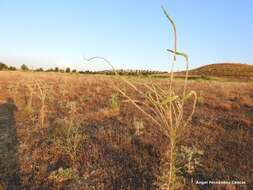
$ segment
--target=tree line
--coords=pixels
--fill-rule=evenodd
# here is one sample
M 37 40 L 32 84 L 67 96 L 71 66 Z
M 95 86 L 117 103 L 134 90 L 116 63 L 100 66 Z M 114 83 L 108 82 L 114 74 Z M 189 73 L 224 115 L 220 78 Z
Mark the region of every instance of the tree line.
M 0 63 L 0 71 L 3 70 L 8 70 L 12 71 L 19 70 L 26 71 L 45 72 L 52 72 L 67 73 L 71 73 L 90 74 L 100 74 L 111 75 L 115 75 L 116 71 L 119 75 L 140 76 L 139 75 L 149 76 L 147 75 L 166 73 L 164 72 L 159 71 L 141 70 L 125 70 L 121 69 L 113 71 L 113 70 L 94 71 L 87 70 L 85 71 L 78 71 L 75 69 L 72 70 L 70 67 L 65 68 L 67 69 L 62 69 L 58 67 L 47 69 L 40 68 L 36 69 L 30 69 L 27 65 L 23 64 L 21 65 L 19 69 L 13 66 L 9 66 L 1 62 Z

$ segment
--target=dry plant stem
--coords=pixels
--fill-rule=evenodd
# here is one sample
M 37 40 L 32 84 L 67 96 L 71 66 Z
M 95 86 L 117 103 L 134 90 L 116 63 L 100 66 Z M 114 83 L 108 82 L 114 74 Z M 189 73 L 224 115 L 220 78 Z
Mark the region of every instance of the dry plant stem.
M 167 18 L 172 25 L 173 29 L 174 39 L 174 49 L 173 60 L 170 73 L 170 82 L 169 93 L 169 97 L 172 98 L 172 89 L 174 74 L 174 66 L 176 62 L 177 43 L 177 32 L 175 22 L 173 20 L 168 14 L 164 8 L 163 6 L 162 8 L 164 13 Z M 170 103 L 169 107 L 170 121 L 171 128 L 172 126 L 173 128 L 172 113 L 172 107 Z
M 153 117 L 145 111 L 138 105 L 136 103 L 133 99 L 129 97 L 126 93 L 121 90 L 122 89 L 117 88 L 118 91 L 125 97 L 139 110 L 145 115 L 151 119 L 156 125 L 160 126 L 160 123 L 155 119 L 153 118 L 155 117 Z
M 177 34 L 176 25 L 172 18 L 171 18 L 163 7 L 162 8 L 164 13 L 167 18 L 172 25 L 174 34 L 174 50 L 167 50 L 172 53 L 173 53 L 173 60 L 171 68 L 170 85 L 170 96 L 168 97 L 172 98 L 173 89 L 172 86 L 174 75 L 173 77 L 174 66 L 176 62 L 176 57 L 177 55 L 182 56 L 185 58 L 186 62 L 186 72 L 183 90 L 182 99 L 178 101 L 177 100 L 169 102 L 169 110 L 171 126 L 170 135 L 170 164 L 168 182 L 168 186 L 169 190 L 174 189 L 174 185 L 172 184 L 174 181 L 176 176 L 175 169 L 175 162 L 176 146 L 180 133 L 188 124 L 192 116 L 195 109 L 197 98 L 195 97 L 197 97 L 195 92 L 190 92 L 187 96 L 193 96 L 194 98 L 193 106 L 192 111 L 184 123 L 183 120 L 184 103 L 187 98 L 186 96 L 186 89 L 188 77 L 189 64 L 188 57 L 185 53 L 181 53 L 177 51 Z M 172 123 L 175 123 L 174 127 Z M 173 122 L 173 117 L 175 121 Z M 173 112 L 172 114 L 172 110 L 173 108 Z
M 29 109 L 33 108 L 32 107 L 33 93 L 34 93 L 33 90 L 32 86 L 29 84 L 26 85 L 26 86 L 28 89 L 30 94 L 29 95 L 28 104 L 27 104 Z
M 168 152 L 166 152 L 166 157 L 169 164 L 168 172 L 166 170 L 165 176 L 167 181 L 165 186 L 170 190 L 176 189 L 176 184 L 178 177 L 176 173 L 177 169 L 176 164 L 177 143 L 183 132 L 185 127 L 187 127 L 194 112 L 196 105 L 197 99 L 196 93 L 192 91 L 186 95 L 186 89 L 187 85 L 189 64 L 188 57 L 185 53 L 177 52 L 177 32 L 175 23 L 172 19 L 167 13 L 165 9 L 163 8 L 164 13 L 173 27 L 174 37 L 174 50 L 167 50 L 173 54 L 173 60 L 170 73 L 170 82 L 168 91 L 162 89 L 159 85 L 151 84 L 146 84 L 142 85 L 149 91 L 146 93 L 137 88 L 137 86 L 128 80 L 118 74 L 111 63 L 106 59 L 102 57 L 97 56 L 85 60 L 90 61 L 97 59 L 100 59 L 106 62 L 113 70 L 116 76 L 131 88 L 140 94 L 147 101 L 139 101 L 135 100 L 128 95 L 119 87 L 117 85 L 113 79 L 114 86 L 118 92 L 130 102 L 134 106 L 152 121 L 165 136 L 169 138 L 170 146 Z M 186 73 L 183 87 L 183 91 L 181 96 L 175 94 L 173 86 L 174 74 L 174 66 L 176 63 L 176 56 L 184 56 L 186 63 Z M 184 105 L 186 100 L 191 97 L 195 98 L 194 99 L 192 111 L 186 119 L 184 119 Z
M 99 59 L 104 61 L 112 68 L 113 72 L 117 75 L 116 76 L 121 78 L 121 80 L 122 80 L 135 90 L 140 94 L 144 95 L 143 94 L 143 93 L 136 88 L 136 86 L 135 86 L 128 81 L 122 77 L 120 77 L 120 76 L 114 67 L 109 60 L 105 59 L 104 57 L 96 56 L 88 59 L 85 58 L 83 59 L 89 62 L 97 59 Z
M 137 89 L 137 87 L 135 86 L 130 82 L 125 79 L 126 78 L 121 77 L 115 69 L 113 65 L 110 62 L 110 61 L 104 58 L 99 56 L 96 56 L 88 59 L 84 58 L 84 60 L 91 61 L 92 61 L 96 59 L 100 59 L 106 62 L 112 69 L 116 75 L 118 77 L 124 82 L 132 88 L 141 95 L 145 95 L 146 94 Z M 126 98 L 139 110 L 145 115 L 151 119 L 156 125 L 160 126 L 160 124 L 153 116 L 148 113 L 138 105 L 137 105 L 135 101 L 120 89 L 121 88 L 116 87 L 117 86 L 116 84 L 114 85 L 118 91 Z
M 40 93 L 39 97 L 41 101 L 40 117 L 40 125 L 42 129 L 44 127 L 45 117 L 45 104 L 46 94 L 44 89 L 42 89 L 41 84 L 37 81 L 35 81 L 35 83 L 37 86 L 39 90 L 39 95 Z
M 169 177 L 168 181 L 169 179 L 168 185 L 169 189 L 171 188 L 172 184 L 171 185 L 172 180 L 174 161 L 174 156 L 173 156 L 175 151 L 174 148 L 176 141 L 176 137 L 175 139 L 173 134 L 171 134 L 176 129 L 173 129 L 174 125 L 173 127 L 172 110 L 172 104 L 170 101 L 169 108 L 171 133 L 170 132 L 170 162 Z M 163 11 L 165 15 L 172 25 L 174 33 L 174 49 L 173 60 L 171 68 L 170 77 L 170 81 L 169 94 L 170 100 L 172 97 L 172 89 L 174 74 L 174 66 L 176 62 L 177 43 L 177 33 L 176 26 L 174 22 L 171 17 L 167 14 L 166 10 L 162 7 Z
M 195 111 L 196 106 L 197 102 L 197 93 L 195 91 L 191 91 L 191 93 L 194 98 L 193 106 L 192 107 L 192 111 L 188 118 L 187 119 L 183 127 L 186 127 L 190 121 Z

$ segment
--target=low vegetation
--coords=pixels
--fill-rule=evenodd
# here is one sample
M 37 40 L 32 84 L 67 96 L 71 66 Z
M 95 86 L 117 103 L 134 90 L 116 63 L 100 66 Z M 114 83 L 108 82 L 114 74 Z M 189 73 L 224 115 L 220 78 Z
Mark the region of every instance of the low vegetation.
M 17 149 L 20 182 L 25 189 L 52 189 L 56 188 L 85 189 L 156 189 L 161 182 L 160 178 L 164 161 L 164 154 L 168 148 L 170 141 L 150 120 L 141 113 L 121 95 L 115 95 L 114 82 L 122 86 L 121 82 L 113 81 L 107 76 L 97 76 L 83 75 L 77 76 L 65 74 L 47 73 L 13 72 L 3 71 L 0 76 L 0 102 L 4 103 L 7 97 L 12 97 L 18 109 L 16 113 L 16 128 L 17 138 L 19 143 Z M 234 180 L 247 182 L 247 188 L 251 189 L 252 172 L 252 156 L 253 97 L 253 89 L 250 82 L 225 82 L 213 81 L 202 83 L 195 81 L 189 81 L 188 88 L 196 91 L 199 95 L 196 109 L 189 127 L 184 133 L 177 147 L 177 157 L 180 167 L 177 174 L 182 178 L 184 189 L 202 188 L 204 187 L 190 182 L 194 180 Z M 40 118 L 41 104 L 39 88 L 34 84 L 32 94 L 24 84 L 30 84 L 34 77 L 43 83 L 46 90 L 44 127 L 40 126 Z M 143 89 L 143 84 L 149 84 L 150 80 L 146 78 L 138 78 L 134 77 L 132 81 L 139 89 Z M 144 98 L 127 86 L 126 91 L 133 99 L 140 99 Z M 182 80 L 174 80 L 175 91 L 180 92 L 184 84 Z M 162 78 L 153 80 L 163 88 L 167 88 L 167 81 Z M 191 109 L 191 104 L 186 103 L 185 108 L 186 115 Z M 120 107 L 114 105 L 112 100 L 114 96 Z M 27 112 L 27 105 L 31 105 L 31 109 Z M 207 188 L 217 189 L 216 185 Z M 29 102 L 32 95 L 31 104 Z

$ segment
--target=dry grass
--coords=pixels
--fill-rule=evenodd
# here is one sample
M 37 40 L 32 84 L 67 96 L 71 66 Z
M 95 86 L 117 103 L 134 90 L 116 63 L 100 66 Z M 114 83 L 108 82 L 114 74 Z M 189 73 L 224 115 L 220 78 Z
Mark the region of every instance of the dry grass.
M 29 189 L 43 189 L 66 188 L 75 189 L 158 189 L 156 185 L 166 151 L 170 145 L 169 139 L 159 131 L 149 118 L 145 116 L 132 105 L 125 101 L 124 97 L 118 95 L 117 100 L 120 104 L 119 109 L 112 108 L 112 97 L 115 93 L 113 86 L 116 82 L 118 86 L 123 85 L 126 93 L 135 99 L 142 100 L 143 96 L 118 81 L 112 81 L 110 77 L 103 76 L 75 75 L 47 73 L 0 72 L 0 101 L 5 102 L 6 98 L 13 97 L 18 108 L 16 115 L 17 137 L 19 143 L 17 149 L 18 161 L 22 187 Z M 190 128 L 186 131 L 178 144 L 179 149 L 180 164 L 186 166 L 180 169 L 180 174 L 184 179 L 184 189 L 202 188 L 199 186 L 193 187 L 190 179 L 199 180 L 239 180 L 246 181 L 250 190 L 253 170 L 252 156 L 252 128 L 253 122 L 251 101 L 253 89 L 251 83 L 241 83 L 233 82 L 229 83 L 215 82 L 203 83 L 196 81 L 189 81 L 188 88 L 195 90 L 204 100 L 203 104 L 198 104 Z M 51 89 L 47 91 L 45 102 L 46 111 L 43 129 L 40 125 L 40 119 L 41 103 L 39 89 L 34 86 L 33 91 L 32 106 L 33 112 L 27 115 L 25 108 L 27 103 L 25 99 L 29 100 L 29 90 L 19 83 L 20 81 L 29 83 L 33 77 L 44 84 L 44 88 Z M 138 89 L 145 90 L 143 84 L 151 84 L 149 78 L 127 78 L 136 85 Z M 70 138 L 63 138 L 64 133 L 51 133 L 54 127 L 59 127 L 59 120 L 64 121 L 61 130 L 70 129 L 77 129 L 65 134 Z M 174 80 L 175 91 L 180 92 L 185 83 L 181 80 Z M 225 109 L 221 109 L 216 106 L 229 102 L 240 107 Z M 161 79 L 155 79 L 152 83 L 159 84 L 163 89 L 168 86 L 167 80 Z M 185 114 L 189 114 L 191 110 L 190 102 L 185 104 Z M 73 142 L 73 146 L 65 148 L 59 143 Z M 59 135 L 57 139 L 62 141 L 56 143 L 50 134 Z M 194 158 L 198 150 L 202 150 L 204 154 Z M 75 103 L 76 109 L 68 105 L 69 102 Z M 209 188 L 217 190 L 218 186 L 214 186 Z M 192 165 L 196 165 L 192 172 Z M 194 163 L 200 161 L 200 165 Z M 148 109 L 148 113 L 152 114 Z

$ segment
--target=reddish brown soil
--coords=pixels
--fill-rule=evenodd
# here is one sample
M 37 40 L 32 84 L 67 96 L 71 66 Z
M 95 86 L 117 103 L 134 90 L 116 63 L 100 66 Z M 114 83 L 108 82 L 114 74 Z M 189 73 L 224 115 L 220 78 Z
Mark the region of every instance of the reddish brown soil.
M 82 189 L 86 190 L 95 189 L 158 189 L 156 184 L 162 157 L 168 144 L 168 140 L 157 129 L 154 125 L 128 102 L 124 102 L 123 98 L 119 97 L 120 106 L 116 109 L 112 109 L 111 98 L 115 91 L 113 84 L 109 77 L 96 75 L 72 75 L 49 73 L 0 72 L 0 100 L 2 107 L 0 125 L 0 177 L 8 189 Z M 191 177 L 195 180 L 230 180 L 245 181 L 248 185 L 226 186 L 196 186 L 197 189 L 252 189 L 253 175 L 253 148 L 252 144 L 253 136 L 253 85 L 249 82 L 222 82 L 208 81 L 204 82 L 190 81 L 188 89 L 195 90 L 198 94 L 198 100 L 197 107 L 190 126 L 180 144 L 190 146 L 194 146 L 205 152 L 201 159 L 201 166 L 197 167 Z M 72 158 L 65 150 L 56 145 L 51 137 L 59 119 L 67 122 L 72 119 L 75 124 L 80 126 L 78 133 L 84 137 L 78 147 L 76 157 Z M 38 89 L 34 86 L 32 105 L 33 111 L 27 111 L 26 106 L 29 101 L 29 89 L 23 84 L 29 84 L 36 79 L 40 81 L 47 95 L 46 102 L 46 115 L 44 127 L 41 129 L 39 117 L 41 106 Z M 59 180 L 52 180 L 52 174 L 60 169 L 72 168 L 75 178 Z M 133 124 L 136 120 L 144 122 L 145 129 L 138 136 Z M 78 106 L 75 114 L 70 117 L 69 101 Z M 189 176 L 184 176 L 186 180 L 186 185 L 184 189 L 192 189 L 194 185 L 190 183 Z M 15 116 L 13 110 L 5 111 L 6 105 L 14 107 L 14 103 L 18 109 Z M 154 79 L 165 88 L 167 84 L 167 79 Z M 183 82 L 179 80 L 174 83 L 179 92 L 182 88 Z M 126 89 L 129 95 L 139 100 L 137 94 L 130 89 Z M 148 81 L 144 78 L 131 78 L 141 84 Z M 6 98 L 12 98 L 14 102 L 6 102 Z M 189 112 L 190 107 L 186 107 L 184 112 Z

